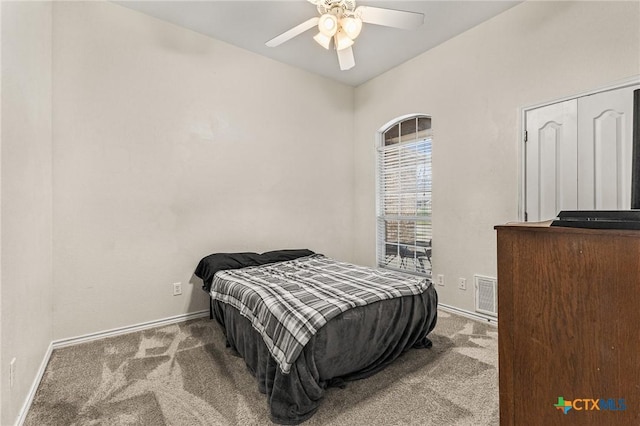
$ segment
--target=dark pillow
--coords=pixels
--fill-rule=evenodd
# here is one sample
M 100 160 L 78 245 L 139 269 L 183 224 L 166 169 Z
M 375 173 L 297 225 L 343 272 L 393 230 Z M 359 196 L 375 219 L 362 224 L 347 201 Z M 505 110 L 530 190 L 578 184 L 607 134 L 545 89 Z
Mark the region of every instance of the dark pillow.
M 204 283 L 203 288 L 208 292 L 210 289 L 215 273 L 220 270 L 240 268 L 247 266 L 252 266 L 259 265 L 258 260 L 260 254 L 247 252 L 245 253 L 215 253 L 201 259 L 195 270 L 195 275 L 203 280 Z
M 307 249 L 288 249 L 284 250 L 279 250 L 266 252 L 261 255 L 262 264 L 272 263 L 293 260 L 300 257 L 310 256 L 316 253 L 312 251 Z
M 294 249 L 292 250 L 279 250 L 267 252 L 261 254 L 249 252 L 235 253 L 215 253 L 201 259 L 195 270 L 195 275 L 203 280 L 203 289 L 209 293 L 215 273 L 221 270 L 234 269 L 238 269 L 251 266 L 257 266 L 266 264 L 291 260 L 301 257 L 308 256 L 315 254 L 314 252 L 306 249 Z

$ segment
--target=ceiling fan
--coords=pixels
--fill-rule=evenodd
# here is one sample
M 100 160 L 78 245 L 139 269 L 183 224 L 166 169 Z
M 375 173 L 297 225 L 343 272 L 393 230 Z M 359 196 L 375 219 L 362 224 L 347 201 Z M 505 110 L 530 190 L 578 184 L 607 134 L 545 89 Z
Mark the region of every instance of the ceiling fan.
M 275 47 L 317 26 L 319 31 L 313 38 L 319 44 L 326 49 L 330 48 L 332 40 L 337 53 L 338 59 L 341 70 L 348 70 L 355 66 L 355 62 L 352 47 L 362 28 L 363 23 L 367 23 L 403 29 L 416 29 L 424 23 L 424 15 L 420 13 L 365 6 L 356 6 L 355 0 L 307 0 L 316 6 L 320 15 L 309 19 L 272 39 L 265 44 L 269 47 Z

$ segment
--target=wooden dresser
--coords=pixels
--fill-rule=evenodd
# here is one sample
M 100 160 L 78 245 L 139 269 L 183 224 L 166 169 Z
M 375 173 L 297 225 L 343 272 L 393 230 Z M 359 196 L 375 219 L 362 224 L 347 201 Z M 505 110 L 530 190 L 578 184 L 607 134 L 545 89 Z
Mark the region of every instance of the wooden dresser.
M 640 426 L 640 231 L 602 230 L 550 227 L 497 226 L 500 425 L 598 425 Z M 561 397 L 574 406 L 565 413 L 556 408 Z

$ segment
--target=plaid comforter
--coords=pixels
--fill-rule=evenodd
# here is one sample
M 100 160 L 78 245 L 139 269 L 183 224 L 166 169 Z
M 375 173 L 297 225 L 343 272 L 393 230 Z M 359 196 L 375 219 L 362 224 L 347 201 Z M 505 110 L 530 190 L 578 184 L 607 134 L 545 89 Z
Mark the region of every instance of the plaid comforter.
M 289 261 L 254 267 L 220 271 L 215 274 L 210 293 L 212 298 L 231 305 L 250 321 L 255 329 L 261 334 L 267 347 L 284 374 L 288 374 L 293 364 L 306 344 L 318 330 L 330 320 L 346 310 L 383 300 L 421 294 L 432 284 L 428 279 L 391 271 L 358 266 L 342 262 L 320 255 L 314 255 Z

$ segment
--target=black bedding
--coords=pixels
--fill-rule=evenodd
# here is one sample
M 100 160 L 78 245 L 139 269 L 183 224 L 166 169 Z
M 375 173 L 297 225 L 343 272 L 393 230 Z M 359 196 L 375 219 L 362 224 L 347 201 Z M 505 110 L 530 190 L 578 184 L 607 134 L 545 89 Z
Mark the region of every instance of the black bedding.
M 291 260 L 302 257 L 313 255 L 313 251 L 306 249 L 286 249 L 267 252 L 260 254 L 251 252 L 233 253 L 215 253 L 201 259 L 196 268 L 195 275 L 203 280 L 203 289 L 209 293 L 216 271 L 256 266 Z
M 432 344 L 426 336 L 436 325 L 437 295 L 432 285 L 428 285 L 423 293 L 384 300 L 347 310 L 330 320 L 312 336 L 286 374 L 271 354 L 262 336 L 241 312 L 229 304 L 216 300 L 212 303 L 214 317 L 222 325 L 228 345 L 242 357 L 251 373 L 257 378 L 260 391 L 267 395 L 272 421 L 282 424 L 299 424 L 312 416 L 319 406 L 326 388 L 343 385 L 345 381 L 365 378 L 383 369 L 404 352 L 412 348 L 426 348 Z

